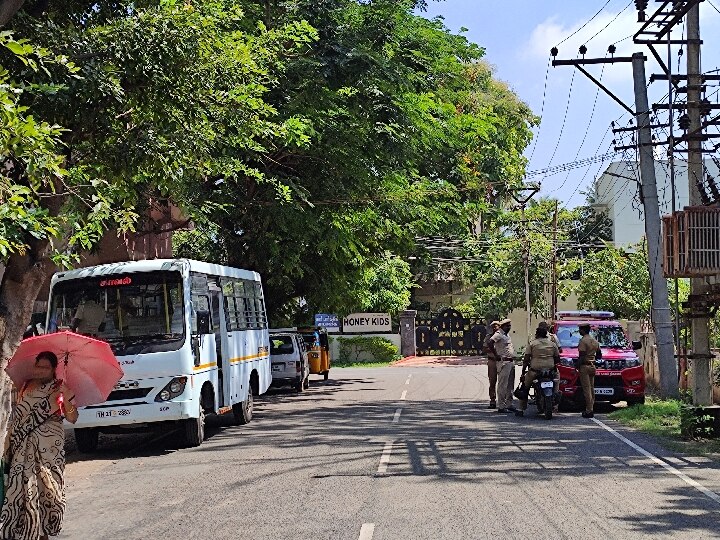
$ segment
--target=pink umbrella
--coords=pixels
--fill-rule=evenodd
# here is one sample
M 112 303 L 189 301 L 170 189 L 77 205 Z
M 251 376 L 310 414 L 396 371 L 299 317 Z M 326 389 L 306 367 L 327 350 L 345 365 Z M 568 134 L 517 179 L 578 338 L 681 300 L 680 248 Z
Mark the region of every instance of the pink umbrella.
M 36 356 L 41 352 L 50 351 L 56 354 L 58 358 L 57 377 L 64 380 L 65 384 L 75 393 L 74 404 L 80 407 L 104 402 L 124 373 L 107 342 L 95 339 L 68 331 L 64 331 L 29 338 L 22 341 L 5 370 L 18 388 L 33 377 L 33 369 Z

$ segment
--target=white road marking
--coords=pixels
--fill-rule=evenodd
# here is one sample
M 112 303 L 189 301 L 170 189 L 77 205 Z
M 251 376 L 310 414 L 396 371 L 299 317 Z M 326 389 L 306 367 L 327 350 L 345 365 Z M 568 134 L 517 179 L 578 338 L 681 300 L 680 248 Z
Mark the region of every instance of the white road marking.
M 390 457 L 394 442 L 386 442 L 383 452 L 381 456 L 380 461 L 378 468 L 378 473 L 383 473 L 387 472 L 387 468 L 390 461 Z
M 408 378 L 405 383 L 407 385 L 411 384 L 410 383 L 410 379 Z
M 408 375 L 408 379 L 412 378 L 413 374 L 412 373 Z
M 407 391 L 408 390 L 404 390 L 401 395 L 400 400 L 404 400 L 406 399 Z
M 399 409 L 396 409 L 392 422 L 393 423 L 398 423 L 401 413 L 402 409 L 401 408 L 397 408 Z
M 361 526 L 360 534 L 357 540 L 372 540 L 374 533 L 375 523 L 366 523 Z
M 594 422 L 609 432 L 629 446 L 655 463 L 661 466 L 669 472 L 683 480 L 684 482 L 693 487 L 715 502 L 720 503 L 720 495 L 710 490 L 677 469 L 628 439 L 612 428 L 597 419 L 593 418 Z

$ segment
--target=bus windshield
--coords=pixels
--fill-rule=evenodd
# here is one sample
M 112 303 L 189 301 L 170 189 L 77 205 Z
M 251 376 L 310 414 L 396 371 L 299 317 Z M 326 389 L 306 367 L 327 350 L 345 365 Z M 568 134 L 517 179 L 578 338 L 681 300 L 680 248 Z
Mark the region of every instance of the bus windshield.
M 591 334 L 599 343 L 601 347 L 608 348 L 613 348 L 626 349 L 630 346 L 625 335 L 623 328 L 619 326 L 600 326 L 591 329 Z M 562 325 L 557 330 L 557 335 L 561 348 L 577 348 L 581 337 L 577 325 Z
M 151 352 L 163 350 L 175 350 L 181 346 L 185 333 L 183 305 L 182 278 L 180 272 L 156 271 L 81 278 L 58 282 L 52 289 L 48 332 L 69 329 L 110 342 L 117 354 L 138 353 L 137 347 L 124 351 L 130 345 L 144 344 L 141 352 Z M 151 346 L 158 343 L 166 345 L 157 350 Z M 176 343 L 176 347 L 166 347 L 170 343 Z

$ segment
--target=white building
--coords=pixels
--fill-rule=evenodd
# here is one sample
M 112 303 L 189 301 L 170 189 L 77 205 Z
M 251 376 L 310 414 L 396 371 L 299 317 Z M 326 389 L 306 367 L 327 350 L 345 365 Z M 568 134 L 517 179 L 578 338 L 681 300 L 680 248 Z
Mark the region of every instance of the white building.
M 643 209 L 640 197 L 638 163 L 633 161 L 611 162 L 602 175 L 595 180 L 594 189 L 595 208 L 606 211 L 613 224 L 612 229 L 614 246 L 621 247 L 638 243 L 645 234 Z M 655 166 L 660 212 L 661 216 L 672 214 L 672 194 L 668 161 L 656 161 Z M 675 165 L 676 209 L 680 210 L 689 204 L 689 189 L 686 161 L 677 160 Z M 715 178 L 720 175 L 716 162 L 707 159 L 705 165 L 708 174 Z

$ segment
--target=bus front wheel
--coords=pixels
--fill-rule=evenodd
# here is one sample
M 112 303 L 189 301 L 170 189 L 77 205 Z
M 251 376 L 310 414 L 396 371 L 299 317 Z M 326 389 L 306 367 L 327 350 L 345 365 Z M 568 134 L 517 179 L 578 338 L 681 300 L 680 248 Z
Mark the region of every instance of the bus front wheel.
M 199 406 L 199 418 L 190 418 L 185 420 L 185 434 L 184 432 L 186 447 L 197 447 L 201 445 L 205 437 L 205 414 L 202 405 Z

